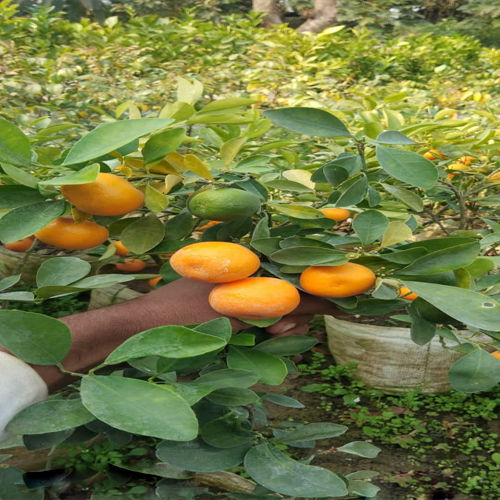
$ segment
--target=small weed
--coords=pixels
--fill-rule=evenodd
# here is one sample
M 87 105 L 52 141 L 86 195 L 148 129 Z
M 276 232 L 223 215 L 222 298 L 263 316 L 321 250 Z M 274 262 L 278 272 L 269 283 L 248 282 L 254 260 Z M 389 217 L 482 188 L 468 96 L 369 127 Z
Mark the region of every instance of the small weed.
M 477 394 L 467 394 L 451 391 L 446 393 L 426 394 L 415 391 L 394 395 L 389 395 L 368 387 L 363 383 L 354 379 L 356 368 L 354 364 L 342 366 L 329 365 L 324 354 L 313 353 L 311 363 L 299 365 L 300 374 L 315 379 L 314 383 L 303 386 L 302 391 L 321 394 L 321 408 L 329 412 L 334 420 L 359 429 L 363 436 L 386 449 L 392 447 L 405 451 L 414 471 L 410 474 L 397 474 L 385 479 L 415 494 L 424 494 L 441 487 L 448 491 L 457 491 L 482 498 L 496 498 L 498 467 L 494 455 L 498 435 L 487 430 L 488 422 L 496 418 L 495 410 L 499 400 L 500 391 Z

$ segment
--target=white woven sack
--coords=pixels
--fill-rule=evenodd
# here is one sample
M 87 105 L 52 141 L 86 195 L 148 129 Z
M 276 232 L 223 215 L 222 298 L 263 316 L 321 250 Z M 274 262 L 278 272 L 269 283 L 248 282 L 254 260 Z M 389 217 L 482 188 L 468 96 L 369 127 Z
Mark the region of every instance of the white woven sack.
M 450 389 L 448 374 L 451 365 L 464 354 L 444 347 L 437 336 L 424 346 L 417 345 L 411 339 L 409 328 L 389 327 L 357 323 L 336 319 L 331 316 L 325 316 L 325 322 L 329 348 L 337 364 L 342 365 L 352 362 L 358 363 L 356 377 L 371 387 L 387 392 L 406 392 L 413 389 L 417 389 L 423 392 L 441 392 Z M 454 345 L 447 341 L 446 345 Z

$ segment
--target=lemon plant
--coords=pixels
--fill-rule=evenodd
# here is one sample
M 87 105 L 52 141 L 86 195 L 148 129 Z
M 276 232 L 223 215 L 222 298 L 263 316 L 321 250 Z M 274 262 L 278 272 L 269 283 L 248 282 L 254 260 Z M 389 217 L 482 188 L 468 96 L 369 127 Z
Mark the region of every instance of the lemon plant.
M 70 147 L 45 157 L 43 142 L 26 135 L 10 121 L 2 119 L 0 132 L 1 196 L 0 240 L 6 244 L 42 231 L 55 220 L 71 215 L 74 225 L 99 224 L 136 256 L 155 259 L 165 282 L 177 279 L 167 255 L 198 241 L 238 242 L 258 252 L 261 262 L 258 274 L 283 279 L 300 290 L 300 277 L 310 266 L 334 268 L 353 263 L 369 270 L 376 282 L 345 296 L 324 294 L 345 312 L 363 316 L 407 311 L 413 340 L 423 346 L 435 336 L 449 340 L 465 355 L 452 367 L 449 378 L 456 389 L 468 392 L 487 390 L 500 380 L 500 362 L 487 351 L 498 345 L 499 305 L 495 298 L 498 288 L 498 275 L 493 274 L 498 227 L 492 217 L 495 183 L 488 178 L 497 143 L 488 137 L 489 155 L 483 162 L 484 171 L 448 179 L 447 160 L 433 162 L 422 155 L 425 149 L 419 138 L 448 126 L 417 123 L 406 126 L 400 114 L 379 109 L 356 118 L 350 127 L 334 112 L 312 107 L 290 107 L 264 111 L 250 107 L 257 99 L 231 96 L 203 104 L 201 83 L 181 78 L 177 88 L 177 101 L 167 103 L 156 117 L 108 121 L 91 130 Z M 23 410 L 9 425 L 10 433 L 53 439 L 52 446 L 65 441 L 74 428 L 91 428 L 95 420 L 120 431 L 159 439 L 155 460 L 144 465 L 141 471 L 162 469 L 162 477 L 177 478 L 243 466 L 247 474 L 266 491 L 309 498 L 354 495 L 373 496 L 377 489 L 357 476 L 347 477 L 291 458 L 282 451 L 283 446 L 309 446 L 314 440 L 339 436 L 347 430 L 335 424 L 304 424 L 292 429 L 266 427 L 263 401 L 300 408 L 300 402 L 255 388 L 254 384 L 279 385 L 295 367 L 288 357 L 308 350 L 315 342 L 311 337 L 297 336 L 263 340 L 255 330 L 232 336 L 229 320 L 223 318 L 193 327 L 165 326 L 141 332 L 114 350 L 99 367 L 76 375 L 82 382 L 74 399 L 57 396 Z M 154 275 L 98 274 L 103 264 L 117 262 L 116 245 L 100 245 L 88 251 L 91 262 L 63 253 L 41 265 L 33 292 L 9 292 L 19 277 L 4 277 L 0 299 L 43 300 Z M 13 310 L 1 310 L 0 343 L 27 363 L 60 366 L 71 344 L 68 327 L 51 317 Z M 103 175 L 117 175 L 142 194 L 140 203 L 112 215 L 71 205 L 67 187 L 90 186 Z M 356 442 L 338 446 L 338 450 L 371 458 L 379 451 L 369 444 Z M 321 209 L 342 207 L 354 215 L 339 227 Z M 399 294 L 403 285 L 419 297 L 410 302 Z M 433 223 L 443 232 L 425 233 Z M 186 383 L 177 377 L 185 374 L 195 378 Z M 213 220 L 219 222 L 201 231 L 197 230 Z M 131 368 L 125 372 L 118 369 L 123 362 Z M 458 150 L 439 148 L 452 156 Z

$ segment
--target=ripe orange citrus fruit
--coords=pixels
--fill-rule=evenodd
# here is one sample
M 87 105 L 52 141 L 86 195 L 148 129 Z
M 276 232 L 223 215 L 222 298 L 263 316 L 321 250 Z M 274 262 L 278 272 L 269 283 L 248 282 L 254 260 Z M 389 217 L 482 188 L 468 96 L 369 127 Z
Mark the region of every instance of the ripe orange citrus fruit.
M 150 278 L 148 281 L 148 283 L 151 288 L 155 288 L 158 283 L 162 280 L 162 277 L 160 276 L 156 276 L 158 277 Z
M 359 264 L 349 262 L 345 264 L 337 266 L 312 266 L 304 270 L 300 277 L 300 286 L 307 292 L 311 294 L 325 297 L 338 298 L 353 296 L 364 292 L 368 290 L 374 285 L 376 278 L 375 274 L 368 268 Z
M 463 156 L 459 158 L 458 159 L 457 161 L 465 164 L 466 165 L 470 165 L 473 160 L 474 162 L 474 157 L 470 156 Z
M 130 258 L 125 258 L 123 263 L 118 263 L 115 265 L 116 269 L 121 271 L 128 272 L 137 272 L 143 270 L 146 266 L 146 262 L 142 260 L 138 259 Z
M 418 296 L 416 293 L 412 293 L 410 289 L 406 286 L 402 286 L 399 290 L 399 297 L 406 300 L 411 301 L 412 301 L 418 298 Z
M 446 155 L 445 155 L 438 150 L 434 149 L 431 149 L 431 150 L 423 154 L 424 157 L 429 160 L 433 161 L 446 158 Z
M 202 219 L 224 221 L 234 220 L 246 217 L 250 217 L 259 210 L 261 203 L 260 198 L 256 195 L 242 189 L 230 188 L 222 188 L 218 189 L 211 189 L 200 192 L 192 196 L 189 201 L 188 208 L 192 214 Z
M 79 210 L 88 214 L 105 216 L 122 215 L 138 209 L 143 205 L 144 199 L 144 194 L 133 186 L 129 181 L 124 178 L 114 174 L 108 173 L 99 173 L 97 179 L 92 182 L 84 184 L 66 185 L 61 187 L 61 191 L 64 197 L 74 205 Z
M 119 256 L 125 256 L 131 253 L 131 251 L 120 241 L 114 241 L 113 244 L 115 248 L 115 254 Z
M 300 295 L 297 289 L 287 281 L 270 277 L 253 277 L 216 285 L 209 294 L 209 304 L 214 310 L 223 315 L 244 319 L 265 319 L 278 317 L 290 313 L 300 304 Z
M 8 249 L 12 251 L 19 252 L 25 252 L 30 249 L 33 245 L 34 241 L 34 236 L 29 236 L 29 237 L 9 243 L 4 244 L 4 246 Z
M 179 274 L 185 277 L 200 281 L 215 283 L 223 283 L 242 279 L 252 275 L 260 266 L 260 261 L 257 255 L 247 248 L 238 244 L 227 242 L 210 241 L 191 244 L 180 249 L 171 256 L 170 263 L 173 269 Z
M 319 210 L 325 215 L 325 217 L 332 219 L 336 221 L 342 221 L 350 217 L 350 212 L 347 210 L 343 208 L 324 208 Z
M 222 222 L 224 221 L 214 220 L 196 228 L 196 230 L 202 232 L 209 228 Z
M 58 248 L 69 250 L 81 250 L 91 248 L 101 244 L 108 239 L 109 235 L 107 228 L 91 221 L 84 221 L 76 224 L 71 217 L 59 217 L 51 222 L 41 230 L 34 234 L 40 241 Z
M 500 351 L 496 350 L 497 351 L 493 351 L 491 354 L 496 358 L 500 360 Z

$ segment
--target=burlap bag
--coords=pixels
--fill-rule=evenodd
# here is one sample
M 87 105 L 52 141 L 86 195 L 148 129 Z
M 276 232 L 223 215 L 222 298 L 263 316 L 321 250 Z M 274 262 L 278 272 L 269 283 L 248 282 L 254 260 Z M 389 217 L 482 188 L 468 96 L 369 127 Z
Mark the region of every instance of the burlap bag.
M 342 365 L 352 362 L 357 363 L 358 367 L 355 377 L 372 387 L 390 393 L 405 392 L 415 389 L 425 392 L 441 392 L 450 389 L 448 374 L 451 365 L 464 354 L 444 347 L 437 336 L 425 346 L 419 346 L 411 340 L 409 328 L 389 327 L 364 324 L 335 319 L 331 316 L 325 316 L 325 322 L 329 348 L 337 364 Z M 452 346 L 452 342 L 446 341 L 446 345 Z

